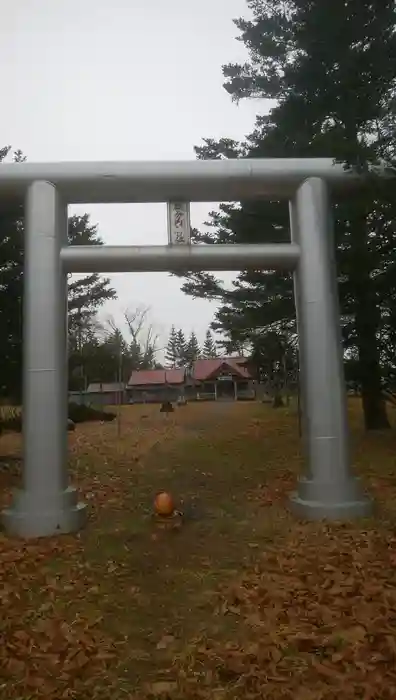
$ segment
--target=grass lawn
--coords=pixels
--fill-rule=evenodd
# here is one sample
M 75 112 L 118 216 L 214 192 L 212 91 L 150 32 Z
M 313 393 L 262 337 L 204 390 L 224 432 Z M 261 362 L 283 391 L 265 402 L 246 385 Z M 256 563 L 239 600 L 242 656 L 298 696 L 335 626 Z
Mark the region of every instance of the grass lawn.
M 287 511 L 287 497 L 303 467 L 295 408 L 273 410 L 258 403 L 190 404 L 167 416 L 156 406 L 123 407 L 120 438 L 115 424 L 80 424 L 69 437 L 72 479 L 90 507 L 88 527 L 78 535 L 26 542 L 0 537 L 0 699 L 62 698 L 132 700 L 151 698 L 178 700 L 257 698 L 308 700 L 396 698 L 396 430 L 367 435 L 363 432 L 358 401 L 350 401 L 350 416 L 354 465 L 379 506 L 375 518 L 346 525 L 297 522 Z M 0 438 L 0 487 L 2 506 L 10 500 L 10 489 L 18 483 L 19 436 L 8 434 Z M 171 491 L 185 515 L 183 527 L 173 530 L 160 530 L 151 517 L 154 494 L 163 489 Z

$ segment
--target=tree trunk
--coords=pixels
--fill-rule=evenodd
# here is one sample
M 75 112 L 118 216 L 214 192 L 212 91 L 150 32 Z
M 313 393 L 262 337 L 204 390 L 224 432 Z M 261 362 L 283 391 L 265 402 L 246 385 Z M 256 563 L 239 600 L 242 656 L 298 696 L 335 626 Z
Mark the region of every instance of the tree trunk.
M 359 377 L 362 389 L 362 403 L 366 430 L 381 430 L 390 428 L 386 410 L 386 404 L 382 392 L 380 353 L 378 345 L 378 332 L 380 328 L 380 313 L 378 308 L 373 279 L 371 275 L 373 264 L 373 257 L 368 245 L 368 230 L 367 215 L 360 214 L 355 220 L 351 232 L 351 241 L 352 263 L 350 271 L 350 280 L 352 284 L 356 305 L 355 325 L 357 346 L 359 355 Z
M 365 426 L 366 430 L 380 430 L 390 428 L 390 424 L 387 416 L 386 405 L 382 392 L 382 387 L 379 354 L 375 329 L 368 321 L 368 307 L 366 306 L 363 319 L 358 319 L 359 313 L 356 318 L 357 341 L 359 348 L 359 357 L 360 375 L 362 391 L 362 402 Z
M 281 394 L 278 392 L 276 392 L 273 398 L 272 408 L 279 408 L 284 406 L 284 403 Z
M 385 400 L 378 396 L 378 392 L 370 387 L 362 388 L 362 400 L 365 426 L 366 430 L 381 430 L 388 429 L 391 427 L 387 416 Z

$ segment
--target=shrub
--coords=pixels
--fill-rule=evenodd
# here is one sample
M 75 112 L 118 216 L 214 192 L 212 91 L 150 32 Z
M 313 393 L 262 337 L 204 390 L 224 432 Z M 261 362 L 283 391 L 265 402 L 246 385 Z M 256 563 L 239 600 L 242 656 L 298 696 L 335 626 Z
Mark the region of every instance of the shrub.
M 116 414 L 93 408 L 94 407 L 70 403 L 68 413 L 68 419 L 67 430 L 74 430 L 74 424 L 86 422 L 100 421 L 107 422 L 115 419 Z M 0 407 L 0 434 L 7 431 L 20 433 L 22 430 L 22 413 L 20 408 L 14 407 Z
M 21 409 L 13 406 L 7 407 L 0 407 L 0 434 L 5 431 L 21 432 L 22 428 L 22 418 Z
M 107 422 L 112 421 L 116 418 L 116 414 L 98 409 L 91 406 L 82 405 L 75 403 L 69 403 L 69 409 L 68 416 L 75 424 L 84 422 L 99 421 Z

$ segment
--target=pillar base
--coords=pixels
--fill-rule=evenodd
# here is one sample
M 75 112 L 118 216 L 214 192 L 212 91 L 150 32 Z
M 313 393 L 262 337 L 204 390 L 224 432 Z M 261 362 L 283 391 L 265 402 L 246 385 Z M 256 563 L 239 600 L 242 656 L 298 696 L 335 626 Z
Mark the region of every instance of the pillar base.
M 363 491 L 359 484 L 359 480 L 352 478 L 342 483 L 326 483 L 302 478 L 299 482 L 297 491 L 290 495 L 291 509 L 296 516 L 306 520 L 349 520 L 371 516 L 373 508 L 373 503 Z
M 87 504 L 77 502 L 77 491 L 71 487 L 51 498 L 37 498 L 37 494 L 25 491 L 19 491 L 15 493 L 13 506 L 1 512 L 2 523 L 8 535 L 24 538 L 33 538 L 53 536 L 61 534 L 65 534 L 78 531 L 85 525 L 87 518 Z

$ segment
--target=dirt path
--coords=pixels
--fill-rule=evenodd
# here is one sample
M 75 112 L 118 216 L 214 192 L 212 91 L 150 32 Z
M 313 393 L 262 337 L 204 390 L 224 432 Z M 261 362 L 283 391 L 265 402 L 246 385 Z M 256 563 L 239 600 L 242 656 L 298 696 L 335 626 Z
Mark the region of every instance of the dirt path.
M 347 638 L 353 625 L 352 598 L 340 593 L 335 604 L 320 592 L 322 587 L 352 585 L 361 565 L 368 571 L 357 614 L 362 628 L 365 609 L 368 631 L 380 609 L 387 609 L 389 630 L 393 627 L 392 599 L 380 592 L 396 585 L 388 553 L 392 551 L 391 502 L 396 493 L 394 461 L 395 439 L 392 434 L 365 438 L 353 416 L 355 452 L 370 484 L 383 502 L 384 519 L 365 523 L 365 536 L 360 523 L 340 530 L 296 523 L 287 510 L 287 497 L 302 466 L 295 411 L 274 411 L 259 404 L 190 404 L 165 418 L 157 406 L 124 408 L 119 438 L 116 424 L 81 426 L 70 439 L 72 472 L 83 497 L 90 503 L 90 522 L 81 535 L 23 544 L 0 538 L 1 604 L 8 613 L 1 618 L 0 675 L 0 698 L 15 700 L 38 698 L 161 698 L 191 698 L 282 697 L 297 697 L 297 686 L 290 681 L 294 676 L 327 700 L 334 695 L 321 695 L 326 670 L 314 669 L 315 653 L 295 644 L 303 633 L 313 638 L 316 622 L 324 617 L 334 626 L 339 614 L 344 615 Z M 186 518 L 181 529 L 160 531 L 152 519 L 152 503 L 157 490 L 171 490 Z M 308 632 L 300 627 L 313 595 L 317 601 Z M 329 673 L 345 674 L 345 659 L 334 654 Z M 366 542 L 368 549 L 363 557 L 348 560 L 348 550 L 363 549 Z M 362 637 L 365 656 L 378 652 Z M 374 674 L 377 661 L 372 660 L 361 672 Z M 382 572 L 381 591 L 373 588 L 373 579 Z M 323 575 L 323 561 L 318 552 L 334 567 Z M 297 608 L 293 611 L 294 591 L 300 590 Z M 15 443 L 2 446 L 15 453 Z M 267 677 L 270 658 L 273 680 Z M 381 683 L 390 686 L 385 671 Z

